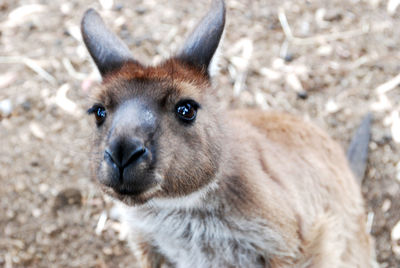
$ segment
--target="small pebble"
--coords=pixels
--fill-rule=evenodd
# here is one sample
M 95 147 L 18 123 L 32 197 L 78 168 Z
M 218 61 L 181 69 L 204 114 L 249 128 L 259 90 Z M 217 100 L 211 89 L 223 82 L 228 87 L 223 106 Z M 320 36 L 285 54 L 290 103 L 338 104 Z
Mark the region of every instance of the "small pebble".
M 378 147 L 377 143 L 376 143 L 372 141 L 371 143 L 370 141 L 369 148 L 371 151 L 375 151 Z
M 317 50 L 317 54 L 321 56 L 330 56 L 332 53 L 333 49 L 331 45 L 321 45 Z
M 400 246 L 399 242 L 400 238 L 400 221 L 396 223 L 396 224 L 392 229 L 391 233 L 392 247 L 392 251 L 395 255 L 400 256 Z
M 34 161 L 30 161 L 32 162 L 30 163 L 32 167 L 38 167 L 40 165 L 38 161 L 36 160 L 32 160 Z
M 80 206 L 82 203 L 82 196 L 81 191 L 75 188 L 68 188 L 59 192 L 55 198 L 55 200 L 53 206 L 53 211 L 56 211 L 68 206 L 75 206 L 73 205 Z
M 293 61 L 294 57 L 292 53 L 286 53 L 286 55 L 284 57 L 285 62 L 289 62 Z
M 27 111 L 31 110 L 32 105 L 30 101 L 29 100 L 25 100 L 27 101 L 24 101 L 21 105 L 24 110 Z
M 71 13 L 73 9 L 73 7 L 71 3 L 63 3 L 62 5 L 61 3 L 60 9 L 61 13 L 65 15 L 67 15 Z
M 395 241 L 400 240 L 400 221 L 398 221 L 392 229 L 391 233 L 391 237 L 392 241 Z
M 338 105 L 334 100 L 330 99 L 326 104 L 325 107 L 326 112 L 331 113 L 335 113 L 340 110 L 339 106 Z
M 105 255 L 112 255 L 113 253 L 113 251 L 111 247 L 104 247 L 102 250 Z
M 1 101 L 0 102 L 0 115 L 4 117 L 8 117 L 12 113 L 13 109 L 11 100 L 10 99 L 6 99 Z
M 39 192 L 42 194 L 46 193 L 49 189 L 49 185 L 44 183 L 41 183 L 39 187 Z
M 147 12 L 147 8 L 142 6 L 137 6 L 139 7 L 136 7 L 135 11 L 137 14 L 142 15 L 146 13 Z
M 26 187 L 25 183 L 21 181 L 17 181 L 15 184 L 15 191 L 18 192 L 23 192 L 26 188 Z
M 302 92 L 298 92 L 297 95 L 298 98 L 304 100 L 308 98 L 308 93 L 305 91 L 300 91 Z
M 9 219 L 13 219 L 15 216 L 15 212 L 12 210 L 7 210 L 6 213 L 6 217 Z
M 36 218 L 40 217 L 42 215 L 42 211 L 38 208 L 34 208 L 32 211 L 32 216 Z
M 339 21 L 343 19 L 343 16 L 340 10 L 330 9 L 328 9 L 322 18 L 326 21 L 332 22 L 333 21 Z
M 389 199 L 385 199 L 383 203 L 381 208 L 383 212 L 386 212 L 390 209 L 391 205 L 391 201 Z
M 30 130 L 32 135 L 37 138 L 41 140 L 43 140 L 44 139 L 46 135 L 42 128 L 39 124 L 35 122 L 31 122 L 29 125 Z
M 55 224 L 49 224 L 51 225 L 46 225 L 42 227 L 42 229 L 44 233 L 49 235 L 52 236 L 55 234 L 59 233 L 61 231 L 59 227 Z
M 391 134 L 385 134 L 376 141 L 377 145 L 382 146 L 391 142 L 392 140 Z
M 121 11 L 124 7 L 125 6 L 121 3 L 116 3 L 114 6 L 114 10 L 117 11 Z

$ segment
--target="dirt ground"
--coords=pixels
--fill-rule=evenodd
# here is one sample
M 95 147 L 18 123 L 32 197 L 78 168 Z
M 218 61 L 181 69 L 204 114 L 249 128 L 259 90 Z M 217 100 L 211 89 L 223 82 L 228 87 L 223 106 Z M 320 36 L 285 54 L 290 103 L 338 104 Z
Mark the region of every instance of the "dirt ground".
M 93 119 L 84 113 L 91 104 L 86 95 L 99 81 L 99 76 L 81 41 L 79 25 L 83 12 L 89 7 L 95 7 L 101 13 L 108 25 L 117 32 L 129 46 L 137 59 L 150 63 L 166 57 L 180 46 L 185 36 L 209 7 L 209 0 L 184 1 L 172 0 L 102 0 L 98 1 L 0 0 L 0 234 L 0 267 L 136 267 L 124 239 L 125 230 L 119 221 L 110 199 L 104 197 L 90 177 L 89 166 L 89 144 L 94 126 Z M 324 128 L 346 148 L 353 132 L 367 112 L 372 112 L 374 117 L 368 167 L 362 186 L 372 233 L 376 240 L 377 255 L 381 267 L 400 267 L 400 86 L 400 8 L 397 0 L 317 0 L 313 1 L 247 0 L 227 0 L 227 27 L 220 60 L 220 74 L 214 80 L 223 105 L 233 107 L 256 107 L 286 111 L 312 121 Z

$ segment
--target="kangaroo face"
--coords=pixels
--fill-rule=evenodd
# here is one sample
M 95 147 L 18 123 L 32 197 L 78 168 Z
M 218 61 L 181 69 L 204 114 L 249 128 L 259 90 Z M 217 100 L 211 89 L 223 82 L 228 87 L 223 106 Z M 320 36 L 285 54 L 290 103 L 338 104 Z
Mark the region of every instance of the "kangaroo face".
M 101 91 L 97 92 L 95 104 L 87 111 L 95 116 L 97 132 L 94 149 L 97 160 L 93 162 L 93 172 L 107 193 L 129 204 L 141 204 L 154 197 L 174 197 L 186 195 L 199 189 L 210 183 L 218 169 L 219 148 L 217 110 L 211 99 L 203 92 L 208 90 L 209 85 L 207 77 L 190 75 L 177 61 L 169 61 L 163 66 L 167 69 L 174 65 L 176 70 L 182 69 L 182 74 L 175 73 L 171 74 L 166 72 L 164 77 L 154 74 L 151 69 L 127 64 L 117 73 L 108 78 Z M 138 68 L 147 73 L 147 77 L 135 77 Z M 185 81 L 185 75 L 197 80 Z M 135 68 L 135 72 L 130 72 L 129 68 Z M 164 67 L 156 67 L 158 71 Z

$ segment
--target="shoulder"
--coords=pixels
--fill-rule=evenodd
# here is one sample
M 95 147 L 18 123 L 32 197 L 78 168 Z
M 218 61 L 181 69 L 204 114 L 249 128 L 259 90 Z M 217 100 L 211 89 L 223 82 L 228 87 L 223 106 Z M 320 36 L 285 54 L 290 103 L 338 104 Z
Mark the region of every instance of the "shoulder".
M 300 148 L 305 147 L 318 149 L 319 148 L 326 148 L 326 146 L 334 148 L 338 148 L 337 144 L 330 137 L 326 132 L 319 127 L 297 116 L 286 113 L 278 112 L 261 111 L 259 110 L 248 109 L 246 110 L 235 110 L 230 112 L 230 116 L 234 119 L 236 125 L 242 125 L 242 128 L 235 127 L 235 129 L 251 129 L 257 132 L 270 141 L 276 144 L 279 144 L 285 147 L 295 147 Z M 249 131 L 250 134 L 253 131 Z

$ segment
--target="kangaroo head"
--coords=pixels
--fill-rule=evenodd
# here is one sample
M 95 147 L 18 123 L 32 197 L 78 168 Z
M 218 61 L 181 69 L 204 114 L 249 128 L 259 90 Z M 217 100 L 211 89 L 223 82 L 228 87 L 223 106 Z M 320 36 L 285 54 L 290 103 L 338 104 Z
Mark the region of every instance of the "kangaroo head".
M 93 173 L 108 194 L 130 205 L 146 203 L 151 198 L 180 197 L 196 191 L 212 182 L 219 167 L 221 135 L 217 105 L 210 91 L 209 65 L 221 39 L 225 21 L 225 9 L 223 0 L 214 0 L 211 9 L 187 39 L 183 47 L 176 55 L 156 66 L 145 66 L 135 60 L 128 48 L 116 35 L 109 31 L 96 11 L 89 9 L 84 15 L 81 26 L 84 41 L 103 78 L 103 85 L 94 95 L 95 103 L 87 112 L 95 117 L 96 136 L 93 149 L 95 157 L 92 162 Z

